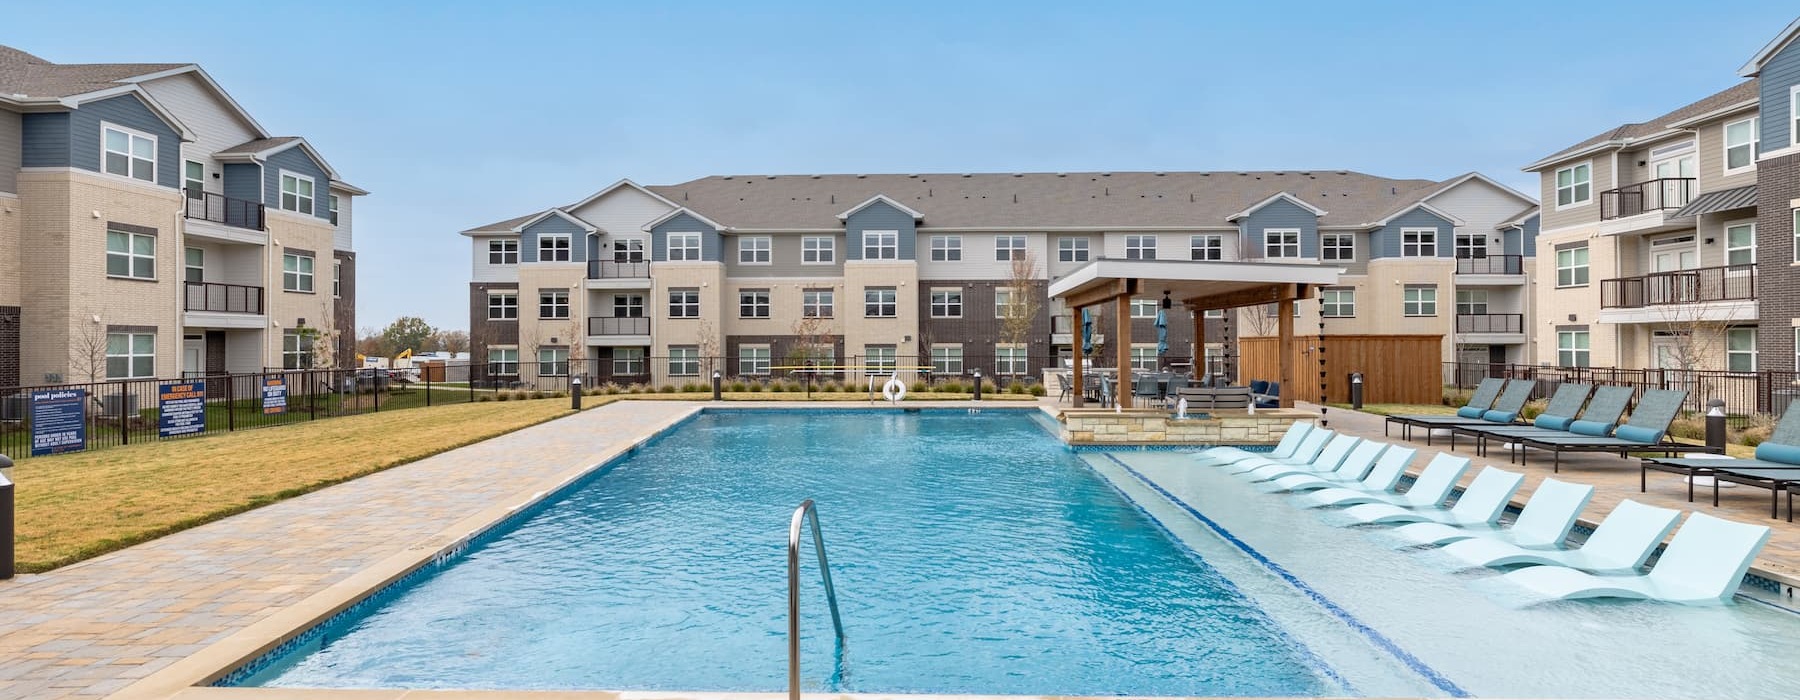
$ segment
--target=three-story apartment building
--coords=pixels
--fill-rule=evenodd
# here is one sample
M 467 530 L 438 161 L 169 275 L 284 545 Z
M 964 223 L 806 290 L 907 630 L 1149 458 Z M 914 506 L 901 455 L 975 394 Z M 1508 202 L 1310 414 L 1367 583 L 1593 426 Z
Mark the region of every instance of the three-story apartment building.
M 1444 181 L 1387 179 L 1348 171 L 1248 171 L 718 176 L 648 188 L 625 179 L 577 202 L 462 231 L 472 240 L 471 342 L 489 377 L 504 380 L 583 374 L 593 381 L 699 380 L 716 368 L 727 376 L 759 376 L 800 361 L 881 368 L 915 363 L 941 374 L 1027 375 L 1039 373 L 1081 340 L 1079 321 L 1044 296 L 1049 282 L 1095 259 L 1284 260 L 1343 266 L 1344 278 L 1301 312 L 1331 333 L 1442 335 L 1447 359 L 1458 351 L 1519 360 L 1528 355 L 1529 280 L 1536 233 L 1535 201 L 1475 173 Z M 1152 289 L 1132 306 L 1131 355 L 1139 369 L 1186 363 L 1197 353 L 1220 354 L 1238 332 L 1255 333 L 1260 311 L 1229 324 L 1223 314 L 1205 321 L 1205 346 L 1194 348 L 1192 319 L 1178 308 L 1167 314 L 1169 352 L 1158 356 L 1155 320 L 1162 299 Z M 1009 305 L 1029 295 L 1041 309 L 1022 338 L 1006 332 Z
M 301 137 L 271 135 L 196 64 L 59 64 L 0 45 L 0 386 L 261 371 L 269 367 L 311 367 L 316 337 L 331 339 L 336 357 L 347 357 L 354 337 L 355 276 L 350 202 L 367 193 L 344 182 L 316 150 Z

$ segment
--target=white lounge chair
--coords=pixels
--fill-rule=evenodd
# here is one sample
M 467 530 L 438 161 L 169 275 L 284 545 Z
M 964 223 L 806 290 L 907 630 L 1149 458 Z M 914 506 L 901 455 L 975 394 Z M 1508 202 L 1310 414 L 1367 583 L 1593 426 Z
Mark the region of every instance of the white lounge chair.
M 1541 482 L 1510 527 L 1502 529 L 1488 525 L 1466 525 L 1456 526 L 1433 522 L 1408 524 L 1395 529 L 1392 534 L 1410 545 L 1441 545 L 1460 540 L 1485 537 L 1493 538 L 1529 549 L 1555 549 L 1561 547 L 1579 514 L 1591 500 L 1594 490 L 1591 486 L 1573 484 L 1547 478 Z
M 1598 573 L 1636 573 L 1651 553 L 1675 525 L 1679 511 L 1651 506 L 1627 499 L 1622 501 L 1600 524 L 1578 550 L 1531 550 L 1495 539 L 1479 538 L 1454 542 L 1439 550 L 1472 568 L 1529 564 L 1558 565 Z
M 1687 604 L 1717 604 L 1728 600 L 1739 586 L 1749 566 L 1771 535 L 1770 527 L 1732 522 L 1700 513 L 1692 513 L 1681 527 L 1647 575 L 1602 577 L 1559 566 L 1537 566 L 1508 573 L 1502 578 L 1550 599 L 1567 599 L 1601 597 L 1643 598 Z
M 1338 435 L 1334 431 L 1326 429 L 1314 429 L 1305 436 L 1293 456 L 1277 459 L 1261 455 L 1236 461 L 1222 466 L 1229 473 L 1239 473 L 1270 465 L 1293 465 L 1306 464 L 1315 460 L 1330 441 Z
M 1332 439 L 1314 460 L 1306 464 L 1273 464 L 1262 466 L 1247 472 L 1235 472 L 1235 474 L 1253 481 L 1264 481 L 1291 474 L 1319 474 L 1330 473 L 1339 468 L 1362 439 L 1346 434 L 1340 434 Z
M 1368 503 L 1351 506 L 1343 511 L 1350 524 L 1437 523 L 1442 524 L 1491 526 L 1498 521 L 1506 506 L 1523 482 L 1523 475 L 1490 466 L 1483 469 L 1450 509 L 1405 507 L 1389 503 Z
M 1282 438 L 1271 452 L 1254 452 L 1235 446 L 1222 446 L 1205 449 L 1195 454 L 1194 458 L 1204 464 L 1219 465 L 1253 457 L 1261 457 L 1277 459 L 1291 458 L 1304 438 L 1315 427 L 1311 423 L 1295 421 L 1285 432 Z
M 1339 486 L 1351 486 L 1362 481 L 1369 474 L 1377 459 L 1390 445 L 1368 439 L 1356 446 L 1336 471 L 1324 475 L 1306 474 L 1294 474 L 1271 480 L 1272 492 L 1306 491 Z
M 1470 459 L 1440 453 L 1435 455 L 1407 492 L 1398 494 L 1385 491 L 1371 491 L 1353 488 L 1328 488 L 1300 497 L 1303 507 L 1321 507 L 1370 503 L 1383 503 L 1416 508 L 1435 507 L 1442 503 L 1469 467 Z

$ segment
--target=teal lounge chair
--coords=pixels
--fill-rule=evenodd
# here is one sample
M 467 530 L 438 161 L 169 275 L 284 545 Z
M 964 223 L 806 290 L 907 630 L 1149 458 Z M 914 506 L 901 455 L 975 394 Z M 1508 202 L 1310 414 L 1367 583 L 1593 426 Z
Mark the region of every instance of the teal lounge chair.
M 1679 511 L 1650 506 L 1627 499 L 1621 502 L 1600 524 L 1578 550 L 1533 550 L 1494 539 L 1482 538 L 1461 540 L 1445 546 L 1441 551 L 1473 568 L 1531 564 L 1566 566 L 1596 573 L 1636 573 L 1656 547 L 1672 529 L 1680 515 Z
M 1564 452 L 1616 452 L 1623 458 L 1630 452 L 1709 452 L 1722 453 L 1722 449 L 1667 440 L 1667 430 L 1686 399 L 1686 392 L 1674 390 L 1646 390 L 1627 423 L 1614 430 L 1612 437 L 1578 435 L 1572 436 L 1529 436 L 1518 438 L 1521 465 L 1525 464 L 1527 447 L 1553 452 L 1553 472 L 1560 470 L 1560 454 Z
M 1517 461 L 1517 441 L 1523 438 L 1536 436 L 1569 437 L 1577 436 L 1604 437 L 1612 435 L 1636 392 L 1630 387 L 1602 386 L 1593 392 L 1592 399 L 1580 413 L 1579 418 L 1565 421 L 1560 413 L 1547 420 L 1540 416 L 1540 421 L 1530 426 L 1462 426 L 1464 434 L 1475 433 L 1478 437 L 1478 456 L 1487 454 L 1487 441 L 1496 440 L 1509 443 L 1511 451 L 1508 461 Z
M 1687 458 L 1655 457 L 1645 458 L 1640 465 L 1640 492 L 1647 491 L 1647 472 L 1651 470 L 1687 475 L 1688 502 L 1693 502 L 1694 476 L 1713 476 L 1713 506 L 1719 506 L 1719 481 L 1769 489 L 1771 497 L 1771 518 L 1779 517 L 1779 496 L 1793 485 L 1800 485 L 1800 411 L 1788 410 L 1777 425 L 1769 440 L 1758 445 L 1753 459 Z M 1790 496 L 1789 521 L 1794 519 Z
M 1528 549 L 1553 549 L 1562 547 L 1579 514 L 1591 500 L 1595 488 L 1547 478 L 1541 482 L 1510 527 L 1500 528 L 1489 525 L 1453 525 L 1431 522 L 1405 525 L 1393 531 L 1394 535 L 1408 545 L 1441 545 L 1465 539 L 1492 538 Z
M 1626 577 L 1603 577 L 1560 566 L 1537 566 L 1509 573 L 1503 579 L 1549 599 L 1568 599 L 1602 597 L 1639 598 L 1687 604 L 1719 604 L 1728 600 L 1739 587 L 1749 566 L 1771 535 L 1771 528 L 1734 522 L 1694 512 L 1676 534 L 1647 575 Z
M 1461 425 L 1515 425 L 1535 388 L 1535 382 L 1531 380 L 1516 379 L 1508 380 L 1502 392 L 1488 410 L 1473 418 L 1465 417 L 1460 409 L 1457 415 L 1447 416 L 1416 416 L 1406 422 L 1405 438 L 1411 440 L 1411 427 L 1426 427 L 1425 438 L 1428 446 L 1432 444 L 1433 430 L 1449 430 Z
M 1312 423 L 1295 421 L 1285 432 L 1282 438 L 1272 451 L 1265 453 L 1249 451 L 1237 446 L 1223 446 L 1206 449 L 1194 455 L 1195 459 L 1204 463 L 1216 465 L 1254 457 L 1261 457 L 1277 459 L 1291 458 L 1298 448 L 1301 441 L 1314 427 Z
M 1471 395 L 1469 401 L 1452 416 L 1423 414 L 1395 415 L 1386 417 L 1384 424 L 1384 437 L 1389 435 L 1389 425 L 1398 423 L 1402 428 L 1402 438 L 1410 441 L 1410 429 L 1416 425 L 1423 425 L 1427 421 L 1442 421 L 1460 418 L 1464 421 L 1478 420 L 1487 412 L 1493 409 L 1496 401 L 1509 381 L 1501 378 L 1488 378 L 1481 381 Z
M 1458 425 L 1451 428 L 1450 449 L 1454 452 L 1456 445 L 1456 436 L 1460 434 L 1477 437 L 1477 456 L 1484 455 L 1482 435 L 1489 431 L 1528 430 L 1534 429 L 1567 431 L 1569 425 L 1575 421 L 1593 390 L 1593 386 L 1586 384 L 1564 383 L 1558 386 L 1543 412 L 1534 419 L 1531 426 Z
M 1489 466 L 1483 469 L 1465 490 L 1451 509 L 1405 507 L 1389 503 L 1368 503 L 1351 506 L 1343 511 L 1352 524 L 1439 523 L 1453 525 L 1493 526 L 1504 512 L 1512 497 L 1523 483 L 1523 475 Z
M 1337 436 L 1336 432 L 1326 429 L 1314 429 L 1305 436 L 1292 457 L 1275 459 L 1264 456 L 1255 456 L 1224 465 L 1224 469 L 1229 473 L 1239 473 L 1270 465 L 1297 465 L 1308 464 L 1316 460 L 1320 453 L 1331 440 Z
M 1304 507 L 1323 507 L 1369 503 L 1385 503 L 1414 508 L 1437 507 L 1444 501 L 1469 467 L 1470 461 L 1466 458 L 1440 453 L 1430 461 L 1409 490 L 1403 493 L 1346 488 L 1329 488 L 1299 497 Z
M 1271 481 L 1273 492 L 1290 492 L 1307 491 L 1338 486 L 1351 486 L 1366 479 L 1380 456 L 1389 446 L 1382 442 L 1367 440 L 1357 446 L 1344 461 L 1339 469 L 1329 474 L 1294 474 L 1280 477 Z
M 1247 471 L 1233 472 L 1255 482 L 1265 481 L 1290 474 L 1316 474 L 1333 472 L 1341 466 L 1350 453 L 1363 440 L 1346 434 L 1339 434 L 1332 439 L 1312 462 L 1305 464 L 1269 464 Z

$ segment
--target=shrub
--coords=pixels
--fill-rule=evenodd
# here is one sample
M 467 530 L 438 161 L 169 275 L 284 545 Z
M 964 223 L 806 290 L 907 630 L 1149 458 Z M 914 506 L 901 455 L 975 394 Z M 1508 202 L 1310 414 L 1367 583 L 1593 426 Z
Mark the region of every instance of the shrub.
M 786 386 L 783 382 L 777 381 L 773 381 L 768 386 L 766 390 L 772 393 L 782 393 L 786 391 Z
M 481 402 L 490 402 L 495 400 L 493 394 L 487 393 L 476 394 L 476 401 Z
M 1461 407 L 1467 404 L 1473 392 L 1472 390 L 1464 390 L 1451 387 L 1446 387 L 1443 396 L 1443 405 L 1454 407 Z
M 1014 382 L 1009 384 L 1006 390 L 1008 394 L 1023 395 L 1027 393 L 1025 384 L 1018 382 Z
M 745 383 L 741 381 L 733 381 L 727 388 L 728 391 L 736 393 L 741 393 L 746 391 L 747 387 Z
M 939 391 L 945 393 L 951 393 L 956 394 L 961 393 L 965 393 L 966 389 L 959 381 L 949 381 L 939 386 Z
M 1531 421 L 1541 415 L 1547 406 L 1547 400 L 1540 399 L 1527 402 L 1523 407 L 1520 414 L 1526 421 Z
M 925 393 L 930 391 L 930 387 L 923 381 L 914 381 L 910 387 L 909 391 L 913 393 Z
M 1696 440 L 1704 440 L 1706 436 L 1704 418 L 1697 414 L 1688 413 L 1680 416 L 1671 422 L 1668 431 L 1669 435 L 1680 438 Z
M 664 385 L 660 390 L 661 393 L 670 394 L 676 393 L 676 387 L 673 385 Z
M 546 393 L 542 390 L 533 390 L 530 395 L 530 398 L 535 399 L 541 399 L 547 397 Z
M 792 392 L 802 392 L 805 390 L 805 386 L 801 382 L 795 381 L 790 381 L 786 383 L 787 391 Z
M 558 390 L 552 393 L 552 398 L 568 398 L 570 393 L 566 390 Z
M 1753 447 L 1769 440 L 1772 435 L 1776 423 L 1771 417 L 1762 414 L 1751 414 L 1748 418 L 1748 425 L 1738 433 L 1738 443 Z
M 1032 396 L 1039 397 L 1047 396 L 1047 389 L 1041 384 L 1032 384 L 1030 387 L 1029 392 Z
M 629 389 L 629 393 L 634 394 L 642 394 L 649 390 L 649 388 L 642 384 L 634 384 Z
M 511 392 L 497 391 L 492 396 L 494 401 L 507 401 L 511 400 Z
M 997 389 L 996 385 L 991 381 L 983 380 L 981 383 L 983 393 L 995 393 Z

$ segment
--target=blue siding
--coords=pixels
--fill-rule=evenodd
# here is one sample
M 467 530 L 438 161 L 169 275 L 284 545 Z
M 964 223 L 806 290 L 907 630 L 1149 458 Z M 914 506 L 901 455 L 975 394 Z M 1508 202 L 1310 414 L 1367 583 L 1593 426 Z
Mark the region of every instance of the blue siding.
M 69 114 L 65 112 L 52 113 L 26 113 L 21 115 L 22 147 L 21 163 L 23 167 L 69 167 L 71 163 L 71 150 L 69 144 Z
M 97 172 L 101 172 L 101 121 L 111 123 L 155 136 L 157 143 L 157 184 L 165 187 L 180 188 L 180 136 L 174 129 L 153 112 L 135 95 L 122 95 L 117 97 L 88 103 L 71 112 L 69 118 L 69 132 L 70 164 L 74 167 Z
M 867 230 L 894 230 L 898 232 L 898 260 L 916 260 L 916 223 L 911 215 L 880 200 L 851 214 L 846 223 L 845 260 L 861 260 L 863 232 Z
M 312 158 L 302 147 L 294 146 L 266 158 L 263 170 L 264 185 L 269 207 L 280 209 L 280 174 L 283 170 L 313 178 L 315 184 L 313 216 L 323 220 L 329 220 L 329 210 L 327 198 L 329 191 L 329 178 L 323 166 Z
M 1540 229 L 1539 215 L 1534 214 L 1523 223 L 1523 240 L 1525 257 L 1535 257 L 1537 240 Z
M 1765 63 L 1760 74 L 1760 118 L 1762 150 L 1769 151 L 1789 146 L 1792 117 L 1789 104 L 1792 86 L 1800 84 L 1800 40 L 1791 43 L 1773 56 Z
M 584 255 L 586 231 L 578 225 L 560 216 L 551 215 L 523 229 L 520 238 L 520 259 L 522 263 L 537 262 L 538 240 L 539 234 L 569 234 L 571 245 L 571 262 L 583 262 L 587 259 Z
M 1264 252 L 1263 229 L 1300 229 L 1301 257 L 1314 258 L 1319 257 L 1319 238 L 1317 216 L 1312 212 L 1286 199 L 1279 199 L 1249 214 L 1239 221 L 1241 234 L 1242 257 L 1261 257 Z
M 1416 208 L 1393 219 L 1385 226 L 1375 231 L 1371 248 L 1371 258 L 1400 257 L 1402 252 L 1402 240 L 1401 229 L 1406 228 L 1428 228 L 1437 230 L 1438 255 L 1442 257 L 1454 257 L 1454 224 L 1422 208 Z
M 262 165 L 253 163 L 226 163 L 223 167 L 222 177 L 223 181 L 222 194 L 227 197 L 252 202 L 263 203 L 262 188 L 263 184 Z
M 721 237 L 717 230 L 687 213 L 682 213 L 652 228 L 651 245 L 652 261 L 659 262 L 667 261 L 667 234 L 671 232 L 701 232 L 702 261 L 721 261 Z

